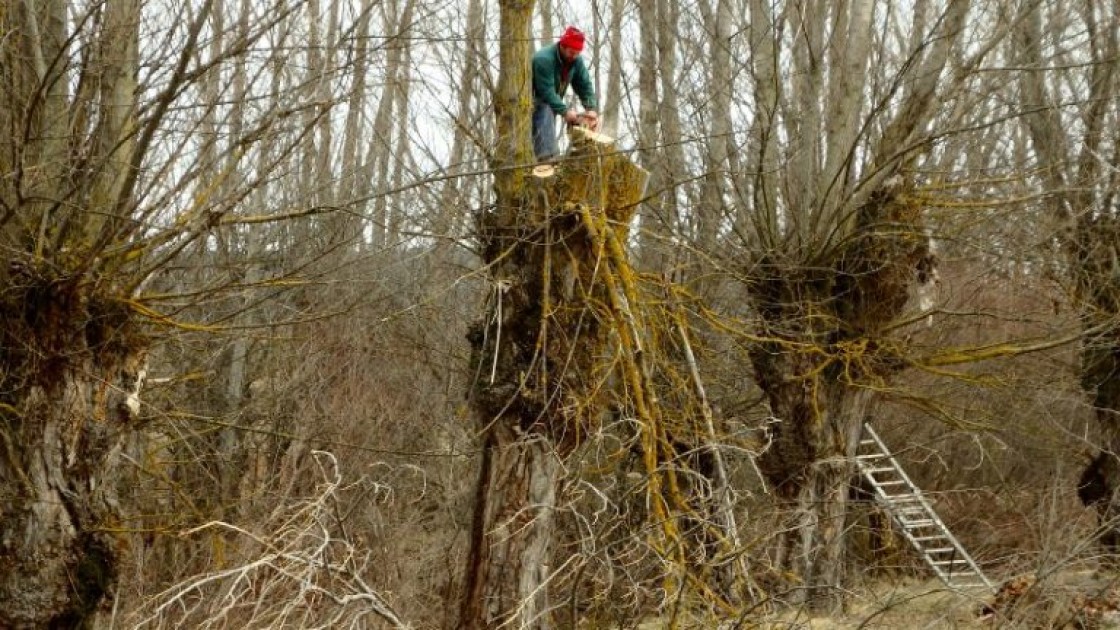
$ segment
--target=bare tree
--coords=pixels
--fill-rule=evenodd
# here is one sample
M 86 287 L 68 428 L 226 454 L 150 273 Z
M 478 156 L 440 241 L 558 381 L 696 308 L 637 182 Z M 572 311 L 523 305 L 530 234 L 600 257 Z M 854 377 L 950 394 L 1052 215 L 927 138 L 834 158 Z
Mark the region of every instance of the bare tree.
M 623 71 L 623 46 L 622 29 L 624 0 L 611 0 L 607 36 L 609 67 L 607 74 L 605 97 L 605 105 L 603 109 L 603 124 L 605 132 L 609 135 L 616 135 L 619 128 L 620 106 L 622 102 L 621 91 Z M 601 71 L 603 64 L 599 63 L 596 68 Z
M 116 276 L 123 237 L 135 232 L 134 200 L 139 171 L 161 108 L 140 119 L 136 102 L 140 3 L 125 1 L 93 5 L 77 22 L 89 39 L 75 39 L 66 2 L 23 3 L 0 14 L 4 75 L 0 170 L 6 174 L 0 192 L 1 311 L 4 324 L 0 330 L 0 382 L 4 453 L 0 461 L 0 489 L 5 515 L 0 524 L 0 559 L 6 568 L 0 580 L 0 626 L 80 625 L 100 611 L 116 580 L 118 546 L 105 528 L 115 513 L 115 454 L 121 435 L 133 418 L 127 396 L 140 388 L 146 344 L 129 301 L 128 279 Z M 193 46 L 206 11 L 187 34 L 188 49 Z
M 1120 487 L 1120 327 L 1120 288 L 1117 271 L 1120 224 L 1115 204 L 1120 178 L 1120 136 L 1116 132 L 1118 117 L 1116 98 L 1120 12 L 1113 5 L 1089 1 L 1077 4 L 1074 12 L 1059 11 L 1046 3 L 1025 3 L 1017 15 L 1013 54 L 1018 66 L 1022 119 L 1038 163 L 1039 185 L 1047 193 L 1046 206 L 1066 257 L 1061 267 L 1080 315 L 1085 337 L 1082 343 L 1081 382 L 1092 403 L 1100 433 L 1100 450 L 1083 471 L 1078 492 L 1085 504 L 1096 506 L 1101 519 L 1100 540 L 1109 555 L 1120 554 L 1120 531 L 1117 526 L 1120 509 L 1117 492 Z M 1084 61 L 1074 66 L 1066 64 L 1052 38 L 1077 28 L 1085 35 Z M 1063 92 L 1072 97 L 1072 111 L 1063 104 Z
M 639 23 L 640 35 L 639 56 L 640 62 L 638 84 L 639 97 L 638 128 L 638 152 L 643 165 L 651 174 L 650 195 L 643 205 L 641 216 L 641 236 L 640 255 L 645 265 L 655 269 L 664 269 L 671 258 L 670 238 L 678 221 L 675 202 L 669 198 L 676 194 L 671 184 L 669 172 L 672 167 L 665 152 L 664 130 L 661 121 L 661 93 L 658 79 L 661 66 L 658 46 L 659 34 L 660 2 L 639 3 Z
M 906 198 L 915 184 L 910 170 L 928 143 L 938 109 L 985 48 L 947 76 L 948 61 L 963 40 L 969 3 L 955 1 L 916 25 L 921 42 L 899 58 L 884 43 L 874 47 L 874 16 L 887 8 L 865 3 L 797 3 L 776 7 L 763 1 L 750 3 L 750 37 L 754 119 L 751 129 L 749 179 L 739 185 L 749 191 L 750 205 L 738 209 L 742 277 L 757 336 L 750 349 L 755 378 L 767 398 L 772 416 L 771 446 L 759 463 L 775 492 L 787 502 L 791 521 L 782 564 L 796 571 L 802 586 L 797 592 L 815 607 L 828 608 L 841 599 L 843 532 L 852 459 L 874 386 L 891 375 L 895 352 L 885 338 L 888 327 L 901 314 L 919 266 L 927 256 L 921 207 Z M 868 83 L 878 70 L 889 72 L 883 79 Z M 787 80 L 783 68 L 794 70 Z
M 255 45 L 282 25 L 299 3 L 243 4 L 233 27 L 211 0 L 178 5 L 173 13 L 150 13 L 134 0 L 78 3 L 24 2 L 0 13 L 3 85 L 0 142 L 0 257 L 0 381 L 4 455 L 0 459 L 0 539 L 7 541 L 0 548 L 0 626 L 74 626 L 92 623 L 113 602 L 122 551 L 118 489 L 123 446 L 141 418 L 140 392 L 149 348 L 174 332 L 208 327 L 188 321 L 194 304 L 228 298 L 244 306 L 239 290 L 247 278 L 202 277 L 198 284 L 179 283 L 175 262 L 212 262 L 239 246 L 239 230 L 314 215 L 321 209 L 297 206 L 259 215 L 235 213 L 236 205 L 276 174 L 276 155 L 287 155 L 314 126 L 292 124 L 303 105 L 300 94 L 281 99 L 267 112 L 246 105 L 260 93 L 258 68 L 243 62 Z M 235 400 L 244 384 L 245 355 L 237 350 L 231 356 L 227 391 Z

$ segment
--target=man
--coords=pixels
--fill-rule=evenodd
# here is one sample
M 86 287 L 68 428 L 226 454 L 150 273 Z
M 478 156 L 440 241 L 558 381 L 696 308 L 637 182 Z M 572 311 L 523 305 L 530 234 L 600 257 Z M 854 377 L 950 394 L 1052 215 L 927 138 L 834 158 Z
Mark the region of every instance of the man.
M 593 130 L 597 128 L 596 100 L 593 86 L 586 66 L 580 55 L 584 47 L 585 35 L 574 26 L 569 26 L 555 44 L 544 47 L 535 53 L 532 59 L 534 106 L 532 121 L 534 153 L 539 161 L 554 158 L 558 152 L 555 122 L 555 116 L 561 116 L 568 125 L 584 124 Z M 586 111 L 581 115 L 565 104 L 564 98 L 570 84 Z

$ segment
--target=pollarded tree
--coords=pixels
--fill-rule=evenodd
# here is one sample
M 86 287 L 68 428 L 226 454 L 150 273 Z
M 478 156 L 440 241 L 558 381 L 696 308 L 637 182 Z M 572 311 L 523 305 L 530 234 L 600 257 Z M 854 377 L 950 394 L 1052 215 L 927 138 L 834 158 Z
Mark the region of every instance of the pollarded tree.
M 253 50 L 258 41 L 300 5 L 284 2 L 245 6 L 256 12 L 233 37 L 219 39 L 213 32 L 214 0 L 201 0 L 158 10 L 135 0 L 80 2 L 45 0 L 0 8 L 0 272 L 0 627 L 75 627 L 92 624 L 112 599 L 123 547 L 117 491 L 119 453 L 124 439 L 136 428 L 146 352 L 165 326 L 175 324 L 144 295 L 145 284 L 197 245 L 203 250 L 211 231 L 221 226 L 266 223 L 301 211 L 241 219 L 231 213 L 237 202 L 270 176 L 268 160 L 257 161 L 256 147 L 280 125 L 290 125 L 297 102 L 267 113 L 229 105 L 226 94 L 205 103 L 213 73 L 245 77 L 227 65 Z M 207 149 L 199 131 L 214 127 L 214 111 L 238 136 L 221 155 Z M 289 153 L 301 134 L 294 130 L 273 142 L 276 152 Z M 222 290 L 206 285 L 178 288 L 197 299 Z M 204 54 L 206 39 L 223 45 Z
M 757 383 L 766 394 L 772 416 L 772 444 L 759 460 L 761 469 L 791 512 L 784 564 L 801 579 L 799 593 L 815 607 L 830 607 L 841 598 L 844 523 L 854 452 L 872 393 L 900 365 L 898 347 L 888 336 L 929 258 L 923 226 L 923 208 L 907 194 L 918 184 L 912 171 L 945 119 L 942 104 L 952 100 L 1000 33 L 969 28 L 970 2 L 917 2 L 909 14 L 884 4 L 809 2 L 780 5 L 752 0 L 749 21 L 751 88 L 744 102 L 752 111 L 745 168 L 734 187 L 737 203 L 725 222 L 740 241 L 735 254 L 755 330 L 749 350 Z
M 123 287 L 112 271 L 120 258 L 102 258 L 103 252 L 119 245 L 118 234 L 134 231 L 131 208 L 146 137 L 138 137 L 137 96 L 139 2 L 127 0 L 96 6 L 98 27 L 86 27 L 93 41 L 74 40 L 66 2 L 23 3 L 0 13 L 4 75 L 0 127 L 0 169 L 3 173 L 0 219 L 0 432 L 5 446 L 0 461 L 0 541 L 0 626 L 76 626 L 97 609 L 115 581 L 117 543 L 104 531 L 114 526 L 113 455 L 122 429 L 131 422 L 128 394 L 138 388 L 145 345 Z M 80 55 L 96 73 L 78 73 Z
M 1115 200 L 1120 184 L 1120 108 L 1117 100 L 1120 11 L 1112 3 L 1076 2 L 1075 10 L 1046 3 L 1025 3 L 1015 33 L 1013 53 L 1016 66 L 1023 69 L 1019 77 L 1020 111 L 1037 163 L 1037 185 L 1042 191 L 1065 257 L 1060 266 L 1079 313 L 1085 337 L 1082 343 L 1081 383 L 1090 400 L 1100 429 L 1100 451 L 1083 472 L 1079 494 L 1085 503 L 1095 505 L 1101 517 L 1100 539 L 1108 555 L 1120 554 L 1120 455 L 1120 261 L 1120 217 Z M 1083 57 L 1070 58 L 1071 49 Z
M 534 163 L 530 142 L 530 57 L 532 0 L 500 1 L 500 74 L 494 99 L 497 140 L 491 164 L 494 171 L 495 204 L 478 216 L 478 235 L 492 288 L 484 317 L 471 331 L 473 385 L 469 396 L 482 436 L 482 456 L 459 627 L 471 629 L 551 627 L 548 595 L 557 495 L 566 457 L 596 429 L 607 406 L 607 393 L 614 362 L 608 360 L 612 333 L 629 340 L 627 329 L 616 326 L 622 299 L 610 275 L 622 260 L 623 233 L 645 184 L 645 174 L 596 134 L 576 134 L 574 151 L 551 173 L 529 175 Z

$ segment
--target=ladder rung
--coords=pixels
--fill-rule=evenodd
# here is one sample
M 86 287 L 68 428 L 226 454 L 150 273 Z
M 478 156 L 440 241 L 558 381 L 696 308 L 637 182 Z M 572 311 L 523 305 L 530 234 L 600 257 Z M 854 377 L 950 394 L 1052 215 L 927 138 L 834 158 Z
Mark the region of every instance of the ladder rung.
M 854 457 L 859 473 L 874 488 L 876 502 L 893 518 L 929 569 L 948 587 L 958 589 L 983 587 L 990 591 L 994 589 L 978 566 L 939 518 L 934 506 L 908 478 L 901 465 L 895 460 L 888 447 L 880 441 L 870 424 L 865 423 Z

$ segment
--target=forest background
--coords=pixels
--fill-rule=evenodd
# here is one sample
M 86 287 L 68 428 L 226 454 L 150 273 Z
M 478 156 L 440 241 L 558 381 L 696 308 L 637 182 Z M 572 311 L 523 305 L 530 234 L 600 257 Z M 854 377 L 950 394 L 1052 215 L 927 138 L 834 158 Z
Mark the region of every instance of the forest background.
M 478 627 L 586 623 L 630 627 L 649 619 L 704 626 L 714 618 L 756 620 L 789 608 L 834 612 L 926 570 L 868 505 L 848 499 L 861 423 L 871 421 L 973 556 L 997 579 L 1028 573 L 1046 581 L 1099 566 L 1116 547 L 1114 490 L 1120 486 L 1120 284 L 1118 7 L 1093 0 L 856 2 L 728 0 L 591 1 L 267 0 L 164 2 L 132 0 L 26 0 L 0 6 L 0 602 L 0 625 L 403 625 L 456 628 L 478 613 Z M 479 584 L 478 562 L 479 476 L 502 439 L 483 403 L 503 377 L 517 389 L 534 380 L 499 361 L 504 306 L 518 305 L 486 229 L 503 208 L 530 203 L 507 175 L 523 166 L 524 59 L 574 21 L 584 27 L 605 128 L 625 157 L 650 173 L 632 223 L 613 226 L 636 274 L 612 257 L 619 279 L 633 278 L 623 320 L 600 319 L 591 287 L 585 313 L 602 327 L 594 362 L 566 364 L 587 392 L 577 425 L 517 428 L 552 453 L 546 551 L 529 570 L 535 587 L 487 613 L 460 604 Z M 624 375 L 628 334 L 641 345 L 641 395 Z M 643 441 L 653 412 L 665 414 L 657 447 Z

